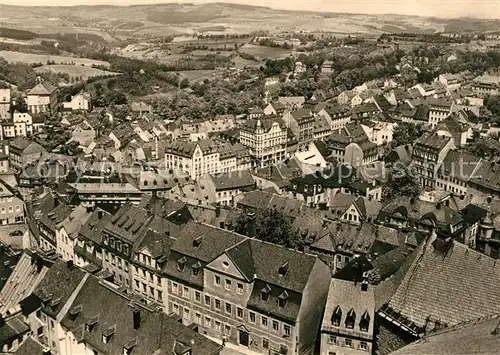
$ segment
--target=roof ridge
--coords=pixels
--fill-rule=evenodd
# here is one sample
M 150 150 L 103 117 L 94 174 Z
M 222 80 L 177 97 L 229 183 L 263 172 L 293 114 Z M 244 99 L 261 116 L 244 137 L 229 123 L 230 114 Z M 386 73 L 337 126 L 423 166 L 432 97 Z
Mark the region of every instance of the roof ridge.
M 462 322 L 450 327 L 446 327 L 432 332 L 423 336 L 422 340 L 423 339 L 429 338 L 440 335 L 450 332 L 455 331 L 479 324 L 488 321 L 495 319 L 500 319 L 500 313 L 496 314 L 493 314 L 473 319 Z

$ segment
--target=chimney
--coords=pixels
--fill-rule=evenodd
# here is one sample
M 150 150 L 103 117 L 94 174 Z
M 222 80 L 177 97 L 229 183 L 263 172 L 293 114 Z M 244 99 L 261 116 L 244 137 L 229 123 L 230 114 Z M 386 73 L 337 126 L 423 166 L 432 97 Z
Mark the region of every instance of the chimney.
M 216 217 L 220 217 L 221 209 L 220 204 L 217 204 L 215 209 L 215 213 Z
M 42 354 L 45 355 L 51 355 L 52 353 L 50 349 L 49 348 L 45 348 L 42 350 Z
M 72 260 L 68 260 L 67 263 L 67 265 L 68 269 L 74 268 L 73 267 L 73 262 Z
M 103 215 L 103 211 L 102 210 L 98 210 L 98 218 L 99 220 L 102 219 Z
M 254 212 L 250 212 L 247 214 L 248 220 L 247 225 L 248 237 L 252 238 L 255 237 L 256 233 L 256 226 L 255 224 L 256 216 Z
M 133 312 L 133 326 L 134 330 L 138 330 L 140 326 L 141 320 L 140 314 L 140 310 L 138 309 L 134 309 Z

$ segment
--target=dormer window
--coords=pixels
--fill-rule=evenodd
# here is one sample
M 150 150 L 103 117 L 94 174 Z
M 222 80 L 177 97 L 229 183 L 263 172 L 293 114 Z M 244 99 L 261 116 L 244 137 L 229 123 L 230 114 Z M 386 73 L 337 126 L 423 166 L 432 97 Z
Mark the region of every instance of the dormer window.
M 89 318 L 85 324 L 85 329 L 87 332 L 91 332 L 95 325 L 98 323 L 99 317 L 97 314 L 96 316 Z
M 187 262 L 187 260 L 185 256 L 184 256 L 178 260 L 177 263 L 177 267 L 178 271 L 182 272 L 184 269 L 185 265 Z
M 70 309 L 69 314 L 72 321 L 73 319 L 73 322 L 80 313 L 81 313 L 82 309 L 82 305 L 78 305 Z
M 198 262 L 193 265 L 192 266 L 192 270 L 193 276 L 197 276 L 199 273 L 201 269 L 201 264 L 202 263 Z
M 370 316 L 366 310 L 365 312 L 362 316 L 359 325 L 361 331 L 368 332 L 370 321 Z
M 131 339 L 126 342 L 125 343 L 123 349 L 123 355 L 131 355 L 133 348 L 136 346 L 137 342 L 136 338 L 132 339 Z
M 278 297 L 278 303 L 279 307 L 283 307 L 282 308 L 286 306 L 287 300 L 289 296 L 287 292 L 285 291 L 283 291 Z
M 53 300 L 52 300 L 49 305 L 54 311 L 60 303 L 61 302 L 61 298 L 57 298 Z
M 102 338 L 103 343 L 106 344 L 110 341 L 112 336 L 115 332 L 115 326 L 110 326 L 112 327 L 109 327 L 103 331 Z
M 342 311 L 340 307 L 341 306 L 337 306 L 333 312 L 331 322 L 333 326 L 340 326 L 340 324 L 342 316 Z
M 266 285 L 261 291 L 261 300 L 265 302 L 267 302 L 269 300 L 269 296 L 271 289 L 269 285 Z
M 200 236 L 196 238 L 193 242 L 193 247 L 197 249 L 198 248 L 199 248 L 202 243 L 203 236 Z
M 356 315 L 353 309 L 351 309 L 347 315 L 346 317 L 345 324 L 346 328 L 353 329 L 354 329 L 355 322 L 356 318 Z
M 282 277 L 286 275 L 289 269 L 289 263 L 288 261 L 286 262 L 280 267 L 278 271 L 279 271 L 279 276 L 281 276 Z

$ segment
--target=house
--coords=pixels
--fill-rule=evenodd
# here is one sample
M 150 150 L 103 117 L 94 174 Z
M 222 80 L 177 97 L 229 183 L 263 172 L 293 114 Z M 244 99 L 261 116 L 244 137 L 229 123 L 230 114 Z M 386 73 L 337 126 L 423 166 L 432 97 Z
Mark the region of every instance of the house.
M 278 102 L 282 104 L 288 110 L 296 110 L 302 108 L 305 102 L 305 97 L 303 96 L 281 96 L 278 98 Z
M 339 105 L 350 105 L 352 108 L 352 102 L 353 98 L 358 94 L 354 91 L 350 90 L 349 91 L 345 91 L 339 94 L 337 98 L 337 101 Z
M 56 250 L 63 260 L 68 261 L 75 261 L 74 250 L 79 232 L 82 227 L 87 221 L 91 217 L 92 211 L 82 205 L 78 205 L 70 214 L 66 216 L 66 218 L 56 225 Z
M 417 125 L 423 125 L 428 123 L 429 119 L 428 117 L 429 113 L 429 109 L 428 105 L 422 104 L 415 107 L 409 107 L 408 105 L 404 107 L 401 113 L 401 122 L 411 123 Z
M 74 111 L 78 110 L 87 111 L 91 111 L 92 108 L 91 103 L 91 94 L 87 92 L 82 91 L 74 95 L 71 96 L 70 101 L 64 102 L 63 103 L 63 110 Z
M 434 95 L 435 93 L 435 86 L 431 84 L 421 83 L 420 83 L 410 88 L 413 89 L 417 89 L 421 96 L 426 97 L 430 97 Z
M 426 102 L 429 108 L 428 115 L 428 124 L 432 127 L 430 128 L 435 128 L 437 124 L 447 118 L 451 114 L 452 102 L 444 99 L 427 98 Z
M 234 146 L 225 142 L 209 139 L 193 142 L 189 142 L 178 140 L 167 144 L 165 152 L 165 164 L 167 169 L 176 169 L 186 174 L 194 181 L 207 174 L 213 174 L 241 170 L 249 168 L 249 161 L 245 155 L 246 150 L 243 145 L 234 144 Z
M 255 108 L 251 110 L 250 109 L 249 116 L 248 114 L 249 119 L 253 119 L 262 118 L 260 117 L 264 116 L 264 110 L 260 108 Z
M 500 271 L 497 261 L 479 253 L 456 241 L 449 241 L 435 236 L 430 238 L 416 251 L 416 255 L 401 281 L 396 283 L 395 292 L 388 302 L 378 312 L 380 326 L 385 328 L 391 334 L 400 339 L 399 343 L 393 342 L 387 345 L 387 354 L 434 331 L 438 332 L 445 329 L 449 332 L 456 326 L 467 323 L 471 324 L 474 320 L 498 314 L 500 310 L 500 298 L 496 291 L 500 285 L 496 276 Z M 475 335 L 476 352 L 478 344 L 477 340 L 479 335 Z M 484 273 L 485 268 L 490 269 L 489 273 Z M 461 350 L 466 345 L 461 341 Z M 436 353 L 434 347 L 432 353 Z
M 47 152 L 42 146 L 35 142 L 29 140 L 23 137 L 18 137 L 12 141 L 9 146 L 9 161 L 11 167 L 19 170 L 25 167 L 29 164 L 33 163 L 37 161 Z
M 364 354 L 372 352 L 374 340 L 375 306 L 375 287 L 366 283 L 358 283 L 348 280 L 332 278 L 330 284 L 329 292 L 321 327 L 320 353 L 327 355 L 340 353 L 357 354 Z
M 309 109 L 297 109 L 299 110 L 290 111 L 286 113 L 283 117 L 283 121 L 285 122 L 286 126 L 290 128 L 298 141 L 299 148 L 308 146 L 308 145 L 314 138 L 314 125 L 315 119 L 312 113 Z
M 0 180 L 0 226 L 13 225 L 19 224 L 20 225 L 25 222 L 25 211 L 24 202 L 17 192 L 15 191 L 7 184 L 2 180 Z
M 332 214 L 341 221 L 352 224 L 359 225 L 368 218 L 365 203 L 363 197 L 359 197 L 343 193 L 338 193 L 332 198 L 331 198 L 328 205 Z
M 130 108 L 133 113 L 139 116 L 143 116 L 145 114 L 152 114 L 153 110 L 152 106 L 144 102 L 140 101 L 141 102 L 132 102 Z
M 128 202 L 133 204 L 137 204 L 141 201 L 142 193 L 135 185 L 125 181 L 115 182 L 109 182 L 98 180 L 94 181 L 81 181 L 68 184 L 76 191 L 77 199 L 86 207 L 98 207 L 112 211 L 120 207 L 123 203 Z
M 270 102 L 264 109 L 264 115 L 270 115 L 281 116 L 283 115 L 285 110 L 285 106 L 279 102 Z
M 320 110 L 315 116 L 322 116 L 326 117 L 330 125 L 331 130 L 338 130 L 344 128 L 346 124 L 351 121 L 352 112 L 349 106 L 345 105 L 341 106 L 342 105 L 337 105 L 333 106 L 329 106 L 325 108 Z
M 454 145 L 458 148 L 466 146 L 469 137 L 472 138 L 472 129 L 470 126 L 460 123 L 458 115 L 452 114 L 447 118 L 436 125 L 435 134 L 439 136 L 453 138 Z
M 464 151 L 454 150 L 450 150 L 446 155 L 437 173 L 436 188 L 442 190 L 450 192 L 458 196 L 466 196 L 468 192 L 469 181 L 476 176 L 476 172 L 480 166 L 481 158 Z
M 355 167 L 357 167 L 371 163 L 378 159 L 377 145 L 369 140 L 359 124 L 360 135 L 348 130 L 347 129 L 341 130 L 339 134 L 334 133 L 327 138 L 326 141 L 327 145 L 332 152 L 331 157 L 342 163 Z
M 8 155 L 3 153 L 4 152 L 0 152 L 0 173 L 5 173 L 9 171 L 10 170 L 9 157 Z
M 450 55 L 446 57 L 446 61 L 448 62 L 452 62 L 458 60 L 458 58 L 456 54 L 453 53 L 451 54 Z
M 321 67 L 321 73 L 324 74 L 331 74 L 333 71 L 333 62 L 329 60 L 328 60 L 324 62 Z
M 435 188 L 436 180 L 436 175 L 438 170 L 449 151 L 455 148 L 452 138 L 434 135 L 424 135 L 415 142 L 412 154 L 412 161 L 414 165 L 414 170 L 419 176 L 419 180 L 423 188 Z
M 140 139 L 131 126 L 127 123 L 124 123 L 114 128 L 108 136 L 114 141 L 116 150 L 123 149 L 131 142 L 135 142 Z
M 57 109 L 58 102 L 57 101 L 57 88 L 53 87 L 50 83 L 45 82 L 41 82 L 27 92 L 27 99 L 28 111 L 31 113 L 42 113 L 53 114 Z
M 296 63 L 295 61 L 294 76 L 297 77 L 306 72 L 307 68 L 306 65 L 299 61 L 297 61 Z
M 14 110 L 12 121 L 14 125 L 15 135 L 16 136 L 30 137 L 34 133 L 39 131 L 36 129 L 34 130 L 32 117 L 29 113 L 25 112 L 19 112 L 18 110 Z
M 425 335 L 420 339 L 405 346 L 391 353 L 391 355 L 427 355 L 432 353 L 436 355 L 455 354 L 469 354 L 486 355 L 495 353 L 500 346 L 499 336 L 496 334 L 500 320 L 498 315 L 491 315 L 484 317 L 480 317 L 457 325 L 452 327 L 447 327 Z
M 220 205 L 234 207 L 238 198 L 245 192 L 251 191 L 256 188 L 256 184 L 249 170 L 241 170 L 243 171 L 228 172 L 221 174 L 209 174 L 199 180 L 200 186 L 208 190 L 210 190 L 212 195 L 216 196 L 215 202 Z
M 13 315 L 8 315 L 2 316 L 2 321 L 0 325 L 0 351 L 3 353 L 16 353 L 25 338 L 29 337 L 30 328 L 24 321 L 24 316 L 20 313 Z
M 448 90 L 457 90 L 461 85 L 462 79 L 460 75 L 458 74 L 444 73 L 446 74 L 440 74 L 437 79 L 439 83 L 440 83 Z
M 1 81 L 0 86 L 0 120 L 8 120 L 10 117 L 11 95 L 11 87 L 7 84 Z
M 397 125 L 396 123 L 387 122 L 381 121 L 371 124 L 373 122 L 370 121 L 366 122 L 362 122 L 361 126 L 367 135 L 369 140 L 374 143 L 378 146 L 386 145 L 391 143 L 393 139 L 393 134 L 394 130 Z

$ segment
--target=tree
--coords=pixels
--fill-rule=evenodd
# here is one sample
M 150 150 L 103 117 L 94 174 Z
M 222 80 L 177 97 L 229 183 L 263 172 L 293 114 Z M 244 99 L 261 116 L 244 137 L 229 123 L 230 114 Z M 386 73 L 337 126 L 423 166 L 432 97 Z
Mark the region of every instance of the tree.
M 302 240 L 299 233 L 295 231 L 289 218 L 279 211 L 271 208 L 260 210 L 256 212 L 254 217 L 244 214 L 240 214 L 235 221 L 235 232 L 248 235 L 254 233 L 256 238 L 265 241 L 291 248 L 298 248 L 302 246 Z
M 392 146 L 395 147 L 402 145 L 408 144 L 413 142 L 423 134 L 422 128 L 420 126 L 408 123 L 398 123 L 397 127 L 394 129 L 393 136 Z
M 179 85 L 181 89 L 183 89 L 189 87 L 189 79 L 186 77 L 181 80 Z
M 398 197 L 402 197 L 417 198 L 420 194 L 421 190 L 421 186 L 416 177 L 411 174 L 410 170 L 405 167 L 401 164 L 396 164 L 389 172 L 389 178 L 387 182 L 383 187 L 383 191 L 382 192 L 384 201 Z

